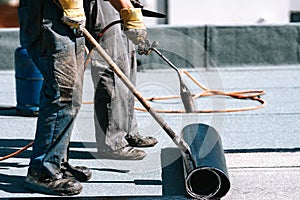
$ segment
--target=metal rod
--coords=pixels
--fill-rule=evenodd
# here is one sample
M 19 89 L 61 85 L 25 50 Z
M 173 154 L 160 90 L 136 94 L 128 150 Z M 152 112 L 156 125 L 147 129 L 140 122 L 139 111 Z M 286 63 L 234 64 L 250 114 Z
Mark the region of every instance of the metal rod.
M 182 77 L 181 72 L 173 63 L 158 50 L 154 47 L 153 48 L 152 46 L 151 51 L 153 51 L 165 61 L 169 66 L 175 70 L 178 76 L 180 84 L 180 94 L 182 102 L 187 113 L 192 113 L 195 109 L 195 105 L 193 100 L 192 95 L 190 91 L 184 82 Z

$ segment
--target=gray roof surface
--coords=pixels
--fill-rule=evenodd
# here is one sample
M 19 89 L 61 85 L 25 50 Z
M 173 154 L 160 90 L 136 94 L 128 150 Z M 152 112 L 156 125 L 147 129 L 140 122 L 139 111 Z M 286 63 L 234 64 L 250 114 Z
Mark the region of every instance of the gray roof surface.
M 251 68 L 228 68 L 210 70 L 190 71 L 206 87 L 227 91 L 262 90 L 267 93 L 261 97 L 267 102 L 266 107 L 257 110 L 240 112 L 195 114 L 160 114 L 178 135 L 185 125 L 193 123 L 206 123 L 216 128 L 221 136 L 231 183 L 231 189 L 223 200 L 249 200 L 299 199 L 300 191 L 300 139 L 299 135 L 300 113 L 300 67 L 281 66 L 279 67 Z M 71 165 L 86 165 L 92 169 L 93 177 L 89 182 L 83 184 L 84 188 L 81 194 L 74 197 L 79 199 L 112 197 L 126 199 L 186 199 L 185 195 L 181 154 L 168 136 L 157 124 L 148 113 L 136 111 L 141 135 L 151 135 L 157 137 L 159 142 L 155 147 L 144 149 L 148 155 L 143 161 L 122 161 L 103 159 L 96 159 L 94 155 L 96 151 L 93 121 L 93 105 L 87 103 L 93 100 L 93 87 L 89 69 L 85 74 L 84 97 L 84 103 L 77 120 L 71 142 Z M 4 156 L 28 144 L 34 137 L 36 118 L 17 116 L 14 108 L 16 104 L 14 71 L 0 71 L 0 156 Z M 46 198 L 51 196 L 29 192 L 22 187 L 27 171 L 30 153 L 30 149 L 15 157 L 0 162 L 0 198 Z M 137 87 L 143 95 L 148 97 L 178 94 L 179 88 L 178 78 L 173 71 L 165 70 L 139 71 Z M 197 108 L 201 110 L 209 109 L 236 108 L 260 104 L 249 100 L 237 100 L 220 97 L 204 97 L 197 100 Z M 182 105 L 176 100 L 168 100 L 151 104 L 156 109 L 183 109 Z M 189 80 L 185 79 L 194 94 L 202 91 Z

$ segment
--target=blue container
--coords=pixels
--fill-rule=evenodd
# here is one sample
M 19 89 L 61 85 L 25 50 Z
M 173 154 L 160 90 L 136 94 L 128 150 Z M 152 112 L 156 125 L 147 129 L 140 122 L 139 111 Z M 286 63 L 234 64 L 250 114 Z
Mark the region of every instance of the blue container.
M 37 68 L 32 60 L 29 56 L 25 48 L 20 47 L 15 50 L 15 72 L 16 86 L 17 114 L 23 116 L 38 116 L 39 107 L 40 91 L 42 86 L 43 80 L 43 76 Z

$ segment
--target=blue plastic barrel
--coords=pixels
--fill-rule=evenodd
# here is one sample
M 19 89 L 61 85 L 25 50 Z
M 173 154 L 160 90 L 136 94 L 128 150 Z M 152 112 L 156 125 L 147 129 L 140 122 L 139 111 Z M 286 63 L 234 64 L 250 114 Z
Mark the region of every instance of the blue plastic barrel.
M 17 114 L 23 116 L 38 116 L 39 106 L 40 92 L 42 85 L 43 81 L 43 77 L 42 75 L 32 60 L 29 56 L 25 48 L 20 47 L 15 50 L 15 72 L 16 86 Z

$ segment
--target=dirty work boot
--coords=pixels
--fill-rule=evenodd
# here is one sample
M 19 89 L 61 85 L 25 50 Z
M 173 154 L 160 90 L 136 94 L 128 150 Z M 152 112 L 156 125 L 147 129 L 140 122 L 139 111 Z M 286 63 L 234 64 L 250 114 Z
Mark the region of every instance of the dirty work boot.
M 81 182 L 85 182 L 89 180 L 91 178 L 92 174 L 91 170 L 88 168 L 84 166 L 73 166 L 68 163 L 69 162 L 63 162 L 61 166 L 61 171 L 63 174 L 63 178 L 66 178 L 73 179 L 77 180 Z
M 76 180 L 67 178 L 62 178 L 62 175 L 60 174 L 53 178 L 48 176 L 40 170 L 34 170 L 30 168 L 29 168 L 24 187 L 29 190 L 41 193 L 55 195 L 59 195 L 63 196 L 68 195 L 74 195 L 79 194 L 82 190 L 82 186 L 80 182 Z
M 158 140 L 156 138 L 152 137 L 147 137 L 139 135 L 133 135 L 135 136 L 127 135 L 125 138 L 127 141 L 129 145 L 129 146 L 134 147 L 151 147 L 155 146 L 158 142 Z
M 102 151 L 98 151 L 98 154 L 99 158 L 108 159 L 125 160 L 142 160 L 146 155 L 146 153 L 144 151 L 132 148 L 133 147 L 126 146 L 116 150 L 110 150 Z

